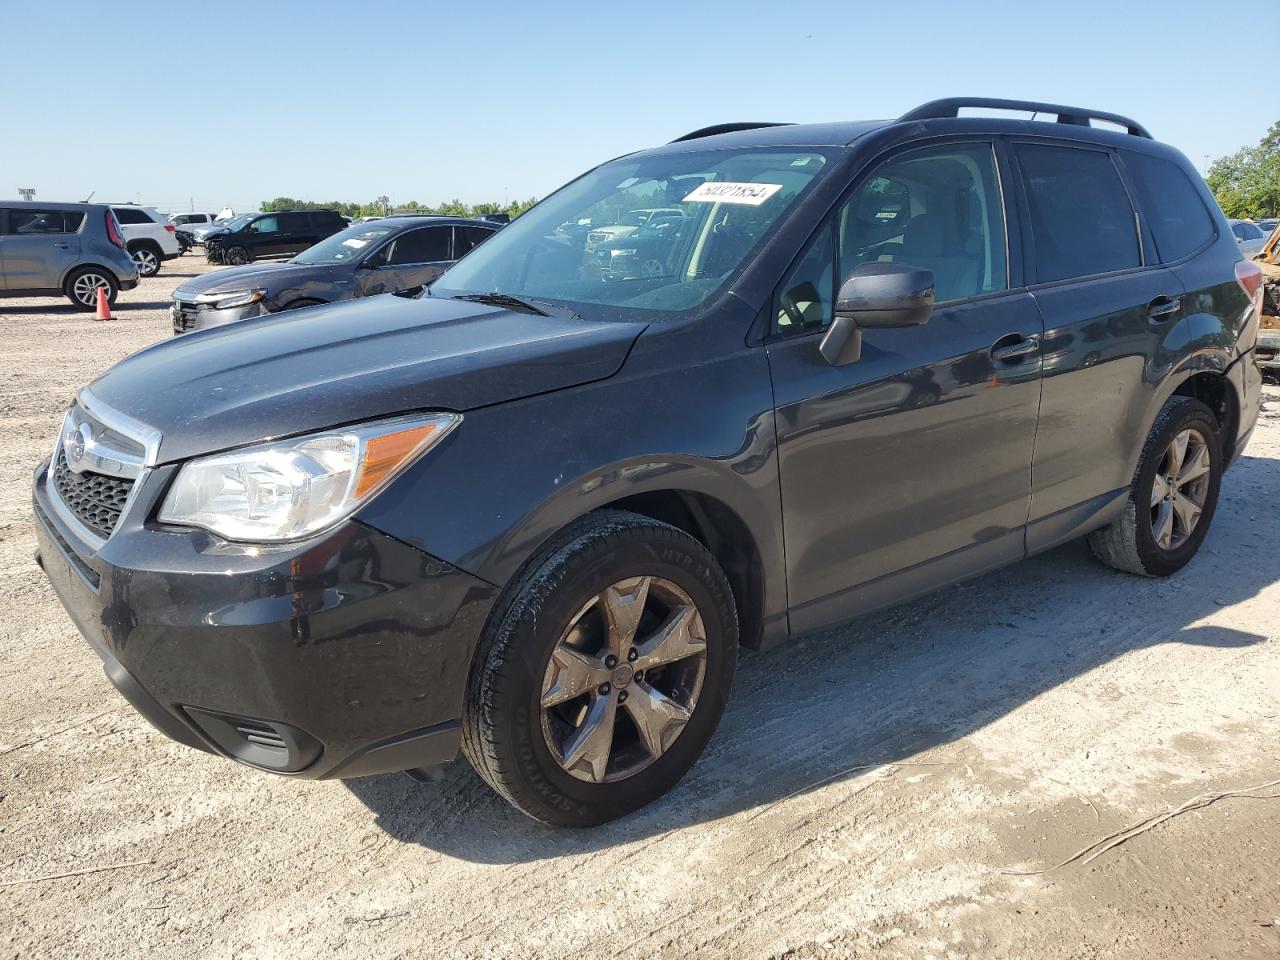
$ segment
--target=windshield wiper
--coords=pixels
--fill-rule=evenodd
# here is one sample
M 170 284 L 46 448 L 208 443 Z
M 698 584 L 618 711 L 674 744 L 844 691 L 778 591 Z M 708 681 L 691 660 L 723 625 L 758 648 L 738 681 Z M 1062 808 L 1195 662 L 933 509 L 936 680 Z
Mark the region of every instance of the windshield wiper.
M 472 293 L 453 295 L 451 299 L 470 301 L 508 308 L 542 316 L 551 316 L 548 312 L 531 302 L 512 295 L 498 292 Z

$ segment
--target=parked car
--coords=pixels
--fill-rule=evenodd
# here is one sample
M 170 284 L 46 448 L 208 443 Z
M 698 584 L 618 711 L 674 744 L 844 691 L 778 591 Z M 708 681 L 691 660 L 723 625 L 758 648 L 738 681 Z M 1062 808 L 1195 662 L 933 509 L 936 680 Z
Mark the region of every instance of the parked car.
M 346 228 L 348 223 L 334 210 L 313 210 L 309 211 L 278 211 L 250 216 L 239 226 L 229 225 L 223 230 L 206 234 L 204 241 L 206 255 L 211 262 L 235 265 L 247 264 L 264 257 L 291 256 Z
M 1264 219 L 1256 221 L 1256 223 L 1263 233 L 1265 237 L 1269 238 L 1271 234 L 1280 224 L 1280 219 Z
M 139 273 L 143 277 L 155 276 L 160 270 L 161 263 L 179 256 L 182 251 L 176 236 L 176 227 L 166 221 L 165 217 L 152 207 L 116 204 L 111 207 L 123 230 L 127 249 L 137 264 Z
M 208 237 L 212 235 L 228 233 L 244 225 L 257 214 L 244 214 L 225 220 L 216 220 L 212 223 L 194 227 L 190 232 L 195 245 L 203 246 Z
M 171 214 L 168 219 L 177 229 L 181 230 L 185 228 L 189 232 L 198 226 L 211 224 L 215 222 L 215 215 L 207 212 L 184 212 Z
M 110 207 L 103 204 L 0 201 L 0 297 L 66 296 L 77 309 L 94 310 L 98 288 L 105 288 L 108 301 L 113 305 L 120 290 L 132 289 L 138 285 L 138 267 L 126 248 L 124 234 Z
M 623 279 L 652 278 L 662 276 L 671 269 L 671 262 L 693 221 L 683 215 L 679 217 L 655 217 L 628 234 L 593 246 L 592 252 L 599 275 L 608 279 Z
M 265 263 L 225 268 L 188 279 L 173 292 L 172 320 L 175 335 L 209 328 L 265 314 L 385 293 L 414 290 L 435 280 L 456 260 L 495 233 L 496 225 L 466 219 L 434 217 L 393 217 L 374 223 L 351 226 L 283 263 Z
M 1245 259 L 1250 259 L 1262 251 L 1268 235 L 1262 231 L 1256 223 L 1249 221 L 1232 219 L 1230 223 L 1231 230 L 1237 241 L 1241 253 Z
M 680 219 L 686 215 L 680 207 L 671 208 L 647 209 L 629 211 L 622 216 L 619 223 L 593 227 L 587 235 L 587 245 L 589 249 L 599 245 L 628 235 L 647 223 L 663 219 Z
M 927 104 L 892 122 L 713 127 L 603 164 L 548 197 L 455 265 L 418 299 L 376 297 L 308 309 L 304 322 L 259 320 L 155 345 L 125 358 L 80 392 L 34 485 L 39 557 L 52 583 L 120 691 L 159 728 L 183 744 L 301 779 L 433 768 L 462 751 L 495 790 L 533 818 L 574 827 L 604 822 L 660 797 L 689 770 L 712 736 L 729 695 L 739 646 L 765 647 L 1086 536 L 1101 561 L 1132 574 L 1170 576 L 1192 560 L 1210 530 L 1223 472 L 1243 451 L 1259 414 L 1260 374 L 1253 355 L 1262 271 L 1241 258 L 1228 224 L 1192 164 L 1131 119 L 1051 104 L 961 98 Z M 639 209 L 674 191 L 690 219 L 663 275 L 611 282 L 586 270 L 592 253 L 555 231 L 601 210 Z M 958 115 L 969 106 L 1024 110 L 1059 122 Z M 1041 371 L 1046 341 L 1057 358 L 1051 377 Z M 810 695 L 775 683 L 778 700 Z

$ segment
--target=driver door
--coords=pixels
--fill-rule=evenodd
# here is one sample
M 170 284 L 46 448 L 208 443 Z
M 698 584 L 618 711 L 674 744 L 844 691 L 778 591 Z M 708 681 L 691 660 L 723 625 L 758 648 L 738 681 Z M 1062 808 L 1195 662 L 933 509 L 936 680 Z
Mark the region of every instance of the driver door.
M 446 270 L 452 259 L 452 226 L 438 225 L 409 230 L 393 238 L 368 260 L 356 276 L 356 296 L 361 297 L 401 291 L 432 282 Z
M 810 243 L 778 288 L 767 349 L 774 386 L 791 628 L 797 632 L 835 622 L 1023 556 L 1040 388 L 1040 313 L 1026 290 L 1009 289 L 1004 215 L 993 143 L 955 142 L 904 152 L 871 170 Z M 862 331 L 861 358 L 837 368 L 822 358 L 818 346 L 831 319 L 839 281 L 865 262 L 904 263 L 934 272 L 936 305 L 926 325 Z M 1023 352 L 1010 357 L 1004 348 L 1017 344 Z

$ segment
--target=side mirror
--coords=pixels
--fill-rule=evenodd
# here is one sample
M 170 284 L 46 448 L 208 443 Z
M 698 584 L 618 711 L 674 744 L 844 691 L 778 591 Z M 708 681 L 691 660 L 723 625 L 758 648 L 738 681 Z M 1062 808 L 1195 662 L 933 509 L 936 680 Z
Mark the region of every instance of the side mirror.
M 861 329 L 902 327 L 926 323 L 931 313 L 934 301 L 934 281 L 932 272 L 897 263 L 869 263 L 858 267 L 843 283 L 837 296 L 833 321 L 819 347 L 820 354 L 834 367 L 857 361 L 861 352 Z

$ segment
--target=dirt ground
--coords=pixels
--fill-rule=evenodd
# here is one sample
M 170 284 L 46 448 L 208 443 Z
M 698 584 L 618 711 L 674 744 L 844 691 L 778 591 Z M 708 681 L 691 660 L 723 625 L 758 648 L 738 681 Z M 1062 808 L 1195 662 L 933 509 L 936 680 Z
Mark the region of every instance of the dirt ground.
M 1052 868 L 1097 839 L 1198 796 L 1280 782 L 1280 389 L 1268 388 L 1268 406 L 1247 454 L 1226 478 L 1214 528 L 1198 559 L 1171 581 L 1140 580 L 1097 566 L 1080 544 L 766 654 L 744 654 L 730 708 L 706 755 L 671 796 L 625 821 L 589 832 L 555 831 L 525 819 L 495 798 L 461 760 L 433 786 L 390 775 L 345 783 L 292 782 L 190 751 L 157 734 L 114 692 L 32 561 L 29 471 L 51 446 L 61 412 L 73 391 L 117 359 L 168 333 L 168 291 L 204 265 L 187 256 L 121 298 L 116 322 L 99 325 L 58 300 L 0 301 L 0 703 L 0 958 L 685 957 L 1277 958 L 1280 950 L 1280 784 L 1184 813 L 1089 862 Z

